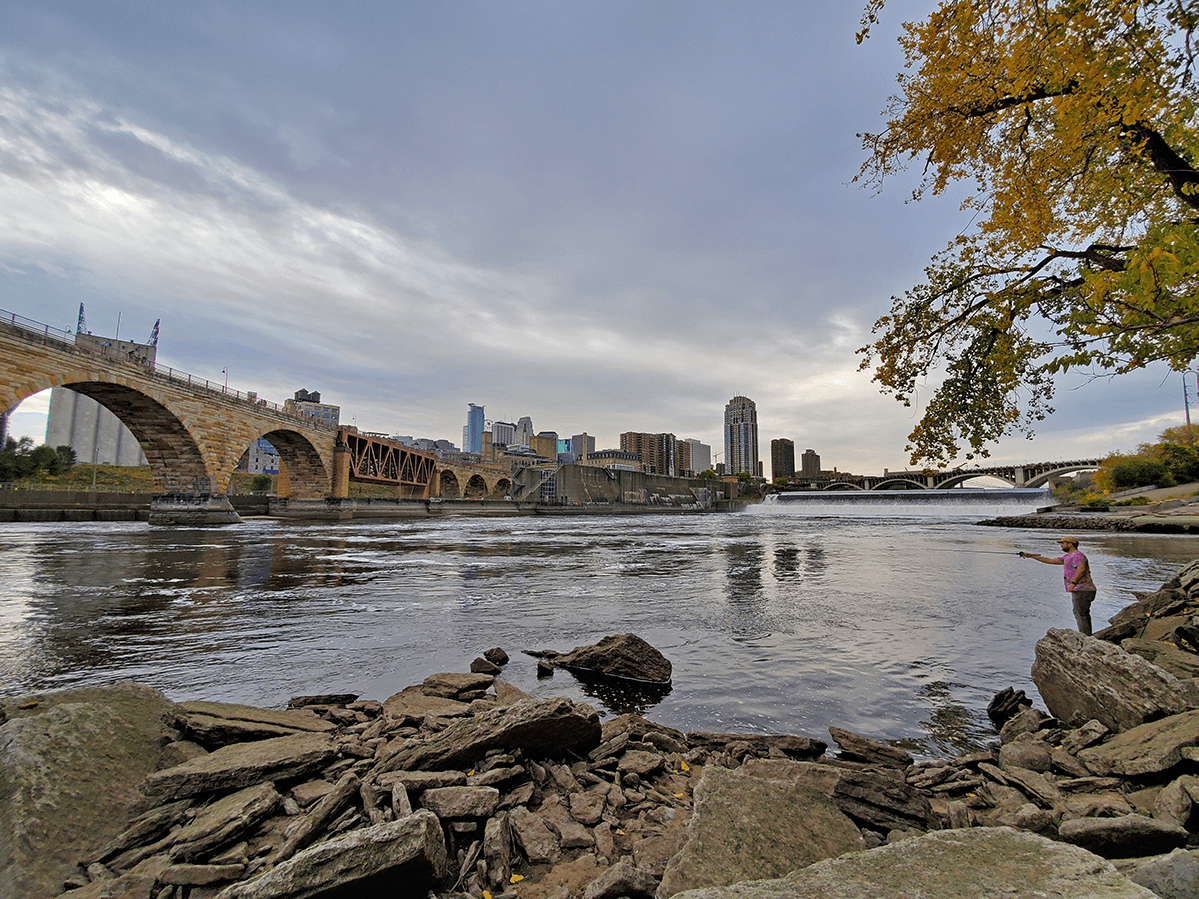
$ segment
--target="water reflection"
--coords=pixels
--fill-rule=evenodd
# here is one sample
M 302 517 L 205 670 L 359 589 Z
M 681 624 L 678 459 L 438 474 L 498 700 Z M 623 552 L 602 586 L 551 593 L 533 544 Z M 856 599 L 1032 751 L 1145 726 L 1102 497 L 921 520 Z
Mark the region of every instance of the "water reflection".
M 653 708 L 663 701 L 671 692 L 672 688 L 670 684 L 663 685 L 637 682 L 586 672 L 576 669 L 568 669 L 570 674 L 577 680 L 585 696 L 598 700 L 601 705 L 616 715 L 633 714 L 644 716 Z

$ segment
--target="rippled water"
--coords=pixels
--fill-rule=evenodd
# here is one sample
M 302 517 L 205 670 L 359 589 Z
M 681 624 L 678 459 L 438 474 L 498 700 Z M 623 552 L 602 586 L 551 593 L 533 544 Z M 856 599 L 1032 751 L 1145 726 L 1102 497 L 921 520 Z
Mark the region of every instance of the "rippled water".
M 1049 628 L 1074 626 L 1058 569 L 1017 558 L 1018 549 L 1054 553 L 1053 534 L 974 526 L 991 511 L 959 507 L 899 516 L 900 506 L 852 509 L 778 504 L 738 514 L 477 518 L 330 524 L 253 521 L 217 529 L 161 529 L 134 522 L 0 526 L 0 690 L 4 694 L 130 678 L 158 687 L 175 700 L 202 698 L 274 706 L 302 693 L 345 691 L 380 699 L 437 671 L 464 671 L 483 650 L 500 645 L 513 657 L 504 676 L 529 693 L 587 698 L 608 713 L 631 708 L 679 729 L 785 732 L 825 738 L 830 724 L 882 739 L 901 740 L 926 755 L 975 744 L 986 736 L 985 706 L 996 691 L 1010 685 L 1036 694 L 1029 678 L 1035 643 Z M 641 635 L 673 661 L 674 685 L 666 696 L 595 693 L 561 670 L 541 682 L 525 649 L 567 649 L 628 630 Z M 1097 626 L 1131 599 L 1132 589 L 1154 589 L 1197 553 L 1195 538 L 1099 534 L 1082 538 L 1101 590 L 1094 609 Z

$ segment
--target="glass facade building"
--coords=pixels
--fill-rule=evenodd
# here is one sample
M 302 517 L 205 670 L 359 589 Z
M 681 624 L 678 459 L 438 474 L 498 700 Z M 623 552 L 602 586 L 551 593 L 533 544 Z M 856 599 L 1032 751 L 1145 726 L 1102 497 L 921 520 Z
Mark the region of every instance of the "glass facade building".
M 725 460 L 725 473 L 734 475 L 745 472 L 757 478 L 760 471 L 758 433 L 755 403 L 747 397 L 739 395 L 732 398 L 726 406 L 724 418 Z

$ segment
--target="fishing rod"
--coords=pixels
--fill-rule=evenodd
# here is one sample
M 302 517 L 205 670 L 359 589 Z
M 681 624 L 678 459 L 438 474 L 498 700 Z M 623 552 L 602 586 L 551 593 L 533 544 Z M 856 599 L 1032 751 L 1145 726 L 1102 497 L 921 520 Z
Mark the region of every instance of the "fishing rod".
M 979 553 L 990 554 L 1015 555 L 1020 555 L 1020 551 L 998 551 L 988 550 L 966 549 L 958 549 L 952 551 L 957 552 Z

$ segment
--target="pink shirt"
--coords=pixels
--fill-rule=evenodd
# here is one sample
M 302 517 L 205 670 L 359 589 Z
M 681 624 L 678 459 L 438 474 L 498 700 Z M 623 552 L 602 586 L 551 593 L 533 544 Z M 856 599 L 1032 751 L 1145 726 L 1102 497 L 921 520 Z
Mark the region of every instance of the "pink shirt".
M 1078 590 L 1095 592 L 1096 588 L 1090 576 L 1085 555 L 1080 551 L 1076 549 L 1061 558 L 1063 563 L 1065 588 L 1069 593 Z M 1079 569 L 1085 566 L 1088 568 L 1088 572 L 1076 586 L 1072 582 Z

